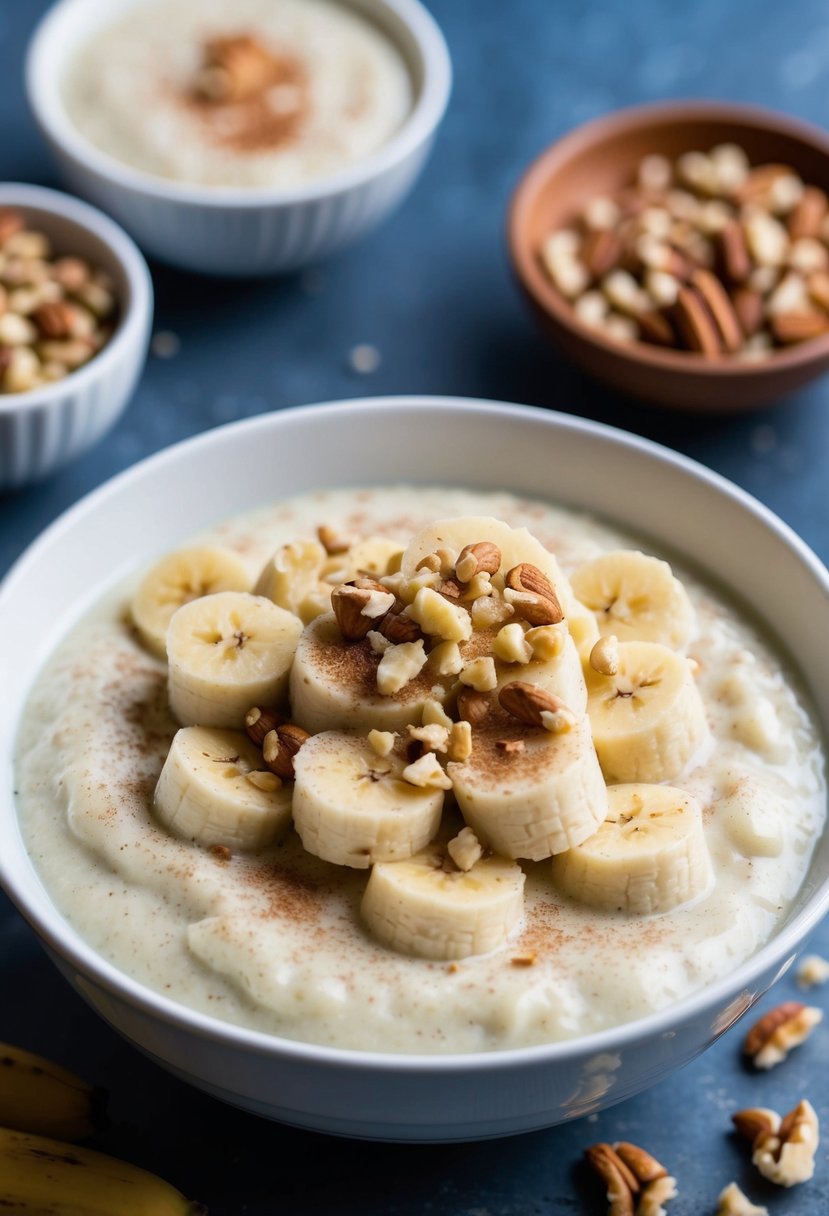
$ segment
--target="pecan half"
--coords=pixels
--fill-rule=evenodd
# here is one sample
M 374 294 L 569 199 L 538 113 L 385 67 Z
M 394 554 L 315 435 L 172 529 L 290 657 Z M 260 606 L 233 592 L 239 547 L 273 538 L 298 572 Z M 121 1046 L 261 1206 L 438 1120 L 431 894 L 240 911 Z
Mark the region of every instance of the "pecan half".
M 808 1101 L 803 1100 L 781 1120 L 778 1131 L 757 1137 L 753 1145 L 752 1162 L 763 1176 L 775 1183 L 787 1187 L 807 1181 L 813 1176 L 815 1155 L 819 1140 L 819 1125 L 816 1113 Z
M 628 1142 L 616 1142 L 613 1147 L 618 1156 L 634 1174 L 642 1185 L 667 1175 L 667 1169 L 648 1152 L 639 1146 Z
M 770 325 L 775 339 L 782 344 L 786 345 L 798 343 L 824 334 L 829 332 L 829 318 L 818 313 L 800 312 L 788 312 L 773 316 L 770 320 Z
M 797 240 L 803 238 L 815 238 L 819 236 L 822 223 L 829 209 L 829 200 L 825 192 L 817 187 L 808 186 L 804 188 L 800 199 L 790 214 L 788 221 L 789 234 L 792 240 Z
M 804 1042 L 815 1025 L 822 1020 L 822 1010 L 794 1001 L 787 1001 L 765 1013 L 750 1029 L 744 1041 L 743 1050 L 757 1069 L 768 1069 L 783 1061 L 790 1050 Z
M 718 260 L 725 278 L 732 284 L 742 284 L 748 277 L 752 268 L 752 264 L 742 225 L 736 220 L 730 220 L 715 237 Z
M 687 347 L 708 357 L 714 357 L 721 353 L 720 342 L 717 327 L 698 293 L 690 287 L 681 287 L 674 308 L 674 317 L 681 336 Z
M 780 1119 L 776 1112 L 767 1108 L 747 1108 L 733 1113 L 731 1118 L 737 1132 L 753 1144 L 760 1136 L 767 1136 L 776 1132 L 780 1124 Z
M 707 307 L 716 326 L 721 344 L 724 350 L 733 353 L 742 347 L 743 337 L 737 317 L 731 302 L 720 280 L 708 270 L 696 269 L 691 277 L 690 283 L 697 291 Z
M 605 1184 L 609 1203 L 608 1216 L 634 1216 L 635 1208 L 635 1196 L 640 1192 L 640 1185 L 634 1174 L 609 1144 L 600 1142 L 585 1149 L 585 1157 L 589 1165 Z

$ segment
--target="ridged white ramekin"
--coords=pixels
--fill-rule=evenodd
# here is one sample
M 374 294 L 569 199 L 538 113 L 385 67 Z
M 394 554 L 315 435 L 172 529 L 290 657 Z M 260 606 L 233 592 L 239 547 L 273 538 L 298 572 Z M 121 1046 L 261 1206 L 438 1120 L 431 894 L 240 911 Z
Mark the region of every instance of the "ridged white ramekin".
M 88 449 L 113 426 L 131 397 L 145 360 L 152 316 L 152 285 L 147 266 L 133 242 L 119 227 L 93 207 L 56 191 L 26 184 L 1 183 L 0 208 L 13 208 L 21 212 L 32 227 L 49 235 L 58 254 L 78 255 L 112 276 L 119 304 L 119 318 L 113 338 L 86 364 L 63 379 L 22 393 L 0 394 L 0 490 L 14 489 L 45 476 Z
M 451 65 L 445 41 L 433 18 L 417 0 L 343 0 L 378 24 L 399 50 L 411 71 L 415 93 L 413 108 L 398 132 L 378 151 L 341 172 L 291 189 L 208 187 L 175 182 L 134 169 L 99 150 L 82 136 L 64 110 L 60 91 L 65 69 L 73 54 L 119 11 L 142 0 L 58 0 L 41 22 L 31 44 L 25 69 L 29 104 L 69 186 L 119 219 L 149 254 L 190 270 L 223 275 L 266 275 L 290 270 L 318 260 L 353 241 L 385 218 L 409 191 L 424 163 L 447 105 L 451 86 Z

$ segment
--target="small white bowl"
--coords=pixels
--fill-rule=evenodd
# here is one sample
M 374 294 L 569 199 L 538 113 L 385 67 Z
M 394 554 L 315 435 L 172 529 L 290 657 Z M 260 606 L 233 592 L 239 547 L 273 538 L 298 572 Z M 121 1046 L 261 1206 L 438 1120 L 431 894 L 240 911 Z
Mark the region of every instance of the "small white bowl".
M 153 307 L 152 283 L 145 261 L 131 239 L 117 225 L 94 208 L 60 192 L 26 184 L 0 183 L 0 208 L 13 208 L 22 214 L 29 225 L 48 234 L 58 254 L 78 255 L 113 278 L 119 309 L 115 333 L 98 354 L 64 379 L 25 392 L 0 394 L 0 490 L 13 489 L 46 476 L 93 445 L 113 426 L 131 397 L 146 357 Z
M 288 410 L 214 430 L 146 460 L 86 498 L 50 527 L 17 564 L 0 590 L 0 636 L 15 636 L 0 677 L 0 880 L 66 977 L 104 1018 L 147 1054 L 188 1081 L 239 1107 L 306 1128 L 366 1138 L 431 1141 L 483 1138 L 539 1128 L 609 1106 L 655 1083 L 694 1057 L 734 1022 L 785 969 L 829 905 L 829 831 L 819 840 L 808 875 L 784 923 L 758 952 L 721 979 L 662 1012 L 579 1039 L 519 1050 L 451 1056 L 373 1054 L 308 1045 L 241 1028 L 194 1011 L 141 984 L 100 956 L 57 912 L 23 844 L 14 808 L 12 754 L 22 705 L 49 651 L 107 584 L 214 521 L 281 496 L 337 485 L 412 482 L 511 490 L 592 511 L 679 554 L 750 606 L 772 634 L 782 621 L 789 650 L 809 689 L 824 733 L 829 722 L 829 648 L 814 645 L 829 604 L 829 573 L 789 528 L 749 496 L 710 471 L 655 444 L 597 424 L 531 408 L 444 398 L 391 398 Z M 55 611 L 55 569 L 61 570 L 60 609 Z
M 375 153 L 342 171 L 291 189 L 205 187 L 172 181 L 139 171 L 99 150 L 81 134 L 66 113 L 60 94 L 64 72 L 74 53 L 121 10 L 143 0 L 58 0 L 41 21 L 30 44 L 26 65 L 26 85 L 30 106 L 69 186 L 119 219 L 149 254 L 189 270 L 222 275 L 266 275 L 288 271 L 324 257 L 357 239 L 387 216 L 407 194 L 423 166 L 447 104 L 451 86 L 451 66 L 446 43 L 433 18 L 417 0 L 344 0 L 382 29 L 400 51 L 412 75 L 415 97 L 411 112 L 396 134 Z

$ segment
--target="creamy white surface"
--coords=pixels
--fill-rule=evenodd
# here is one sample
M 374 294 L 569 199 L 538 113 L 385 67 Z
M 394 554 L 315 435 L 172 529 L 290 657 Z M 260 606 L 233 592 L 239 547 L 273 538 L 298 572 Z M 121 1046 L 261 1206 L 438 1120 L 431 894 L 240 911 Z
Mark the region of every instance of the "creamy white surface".
M 375 152 L 393 136 L 413 107 L 412 83 L 402 55 L 382 32 L 338 0 L 174 0 L 142 0 L 95 36 L 71 60 L 61 89 L 68 116 L 87 139 L 111 156 L 147 173 L 177 181 L 222 186 L 289 188 L 337 172 Z M 241 152 L 209 135 L 203 115 L 180 103 L 200 68 L 204 39 L 252 33 L 267 48 L 299 60 L 308 74 L 310 107 L 296 138 L 279 147 Z M 227 109 L 220 118 L 230 134 L 235 114 Z
M 163 665 L 140 649 L 124 620 L 130 585 L 111 593 L 63 644 L 34 689 L 19 742 L 18 803 L 26 842 L 54 902 L 83 936 L 114 964 L 167 995 L 225 1020 L 299 1039 L 367 1050 L 438 1052 L 488 1050 L 535 1044 L 595 1031 L 664 1007 L 732 970 L 768 939 L 802 882 L 826 810 L 822 752 L 815 728 L 779 659 L 729 605 L 675 567 L 693 598 L 700 630 L 688 651 L 700 664 L 699 679 L 716 745 L 700 763 L 672 782 L 701 800 L 716 877 L 714 889 L 696 905 L 648 919 L 598 913 L 563 899 L 550 883 L 548 863 L 524 864 L 528 875 L 524 924 L 505 950 L 450 965 L 396 956 L 373 942 L 359 922 L 359 904 L 367 874 L 331 866 L 305 854 L 293 832 L 279 848 L 222 864 L 202 849 L 168 837 L 151 816 L 152 792 L 175 727 L 167 709 Z M 321 494 L 260 511 L 205 534 L 245 554 L 253 575 L 278 545 L 332 521 L 342 530 L 407 538 L 417 525 L 458 513 L 493 514 L 514 525 L 527 524 L 569 570 L 603 550 L 636 543 L 585 517 L 501 496 L 419 489 Z M 510 957 L 524 949 L 537 952 L 535 966 L 515 967 Z M 746 847 L 747 825 L 762 842 L 763 856 Z

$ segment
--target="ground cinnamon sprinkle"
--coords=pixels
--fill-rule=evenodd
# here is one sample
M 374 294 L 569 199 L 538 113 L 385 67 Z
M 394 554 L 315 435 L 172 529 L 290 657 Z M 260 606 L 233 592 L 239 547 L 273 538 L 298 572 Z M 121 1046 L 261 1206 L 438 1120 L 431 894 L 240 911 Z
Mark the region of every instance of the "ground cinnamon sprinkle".
M 206 43 L 205 48 L 206 63 L 220 62 L 223 49 L 230 51 L 246 44 L 258 50 L 260 74 L 254 89 L 235 96 L 211 96 L 196 88 L 190 89 L 178 98 L 203 124 L 206 135 L 216 143 L 243 154 L 272 150 L 295 141 L 311 109 L 308 74 L 305 65 L 292 54 L 274 52 L 263 47 L 251 34 L 240 34 Z

